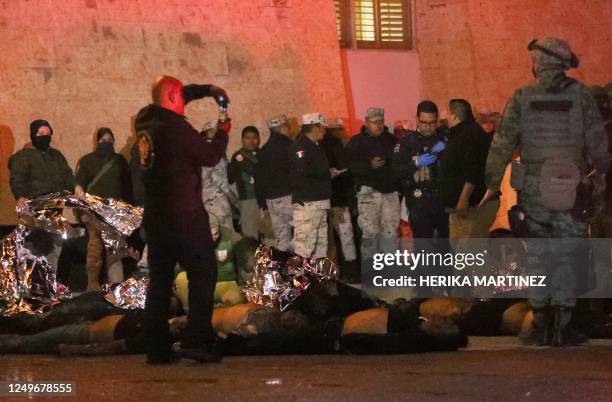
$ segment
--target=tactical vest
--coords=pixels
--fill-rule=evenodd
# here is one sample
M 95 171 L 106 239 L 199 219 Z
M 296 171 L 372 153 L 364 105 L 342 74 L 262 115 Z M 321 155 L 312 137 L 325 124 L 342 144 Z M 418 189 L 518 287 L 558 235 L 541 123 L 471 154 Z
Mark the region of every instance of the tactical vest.
M 525 164 L 528 174 L 538 176 L 541 166 L 547 159 L 556 158 L 565 158 L 569 161 L 573 161 L 582 171 L 585 166 L 583 154 L 584 142 L 583 114 L 580 95 L 581 86 L 577 83 L 573 83 L 560 93 L 549 93 L 540 85 L 533 85 L 525 88 L 521 97 L 520 148 L 521 163 Z

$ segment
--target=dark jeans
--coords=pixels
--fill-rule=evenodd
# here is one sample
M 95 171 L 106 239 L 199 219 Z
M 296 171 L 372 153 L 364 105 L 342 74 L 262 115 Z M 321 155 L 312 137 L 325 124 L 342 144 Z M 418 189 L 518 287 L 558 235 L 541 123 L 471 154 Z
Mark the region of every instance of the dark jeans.
M 145 308 L 146 322 L 145 328 L 148 340 L 147 351 L 149 355 L 162 355 L 168 353 L 171 341 L 169 332 L 168 317 L 174 277 L 174 265 L 178 262 L 187 273 L 189 284 L 189 302 L 188 325 L 183 333 L 182 342 L 184 346 L 193 347 L 213 344 L 214 336 L 211 322 L 213 307 L 213 298 L 217 275 L 217 269 L 215 256 L 209 228 L 194 227 L 190 232 L 157 234 L 147 229 L 147 238 L 149 247 L 148 258 L 150 273 L 150 283 L 148 288 Z
M 443 255 L 451 252 L 449 240 L 449 215 L 445 211 L 442 201 L 436 195 L 426 192 L 419 198 L 406 198 L 409 215 L 410 225 L 413 231 L 414 247 L 414 252 L 439 253 Z M 422 275 L 448 275 L 452 274 L 452 268 L 443 266 L 428 267 L 417 268 L 416 273 Z M 419 289 L 418 293 L 422 296 L 433 296 L 430 292 L 424 289 Z

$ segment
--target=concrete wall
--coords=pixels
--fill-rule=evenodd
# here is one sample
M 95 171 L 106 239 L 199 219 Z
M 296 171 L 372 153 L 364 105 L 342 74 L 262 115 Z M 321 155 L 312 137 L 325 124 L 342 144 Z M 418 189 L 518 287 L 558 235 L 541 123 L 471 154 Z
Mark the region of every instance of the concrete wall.
M 0 161 L 0 224 L 14 222 L 14 202 L 8 188 L 7 158 L 29 140 L 28 124 L 35 118 L 49 119 L 55 131 L 53 145 L 64 153 L 73 168 L 79 158 L 93 148 L 93 132 L 99 126 L 109 126 L 115 131 L 118 148 L 125 147 L 131 136 L 131 120 L 139 108 L 150 102 L 150 84 L 159 73 L 173 75 L 187 83 L 216 83 L 226 89 L 232 101 L 230 113 L 235 123 L 230 142 L 230 152 L 238 148 L 241 128 L 252 124 L 260 128 L 267 138 L 264 121 L 272 115 L 283 113 L 296 117 L 308 111 L 320 111 L 330 116 L 347 117 L 347 106 L 336 34 L 333 2 L 326 0 L 56 0 L 2 0 L 0 4 Z M 214 102 L 206 100 L 188 108 L 187 115 L 197 129 L 218 115 Z

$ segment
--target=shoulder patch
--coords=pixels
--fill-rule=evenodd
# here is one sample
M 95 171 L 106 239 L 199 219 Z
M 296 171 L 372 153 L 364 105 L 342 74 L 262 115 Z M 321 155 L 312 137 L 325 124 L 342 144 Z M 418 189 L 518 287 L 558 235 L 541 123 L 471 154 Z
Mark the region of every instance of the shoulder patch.
M 142 130 L 137 133 L 137 138 L 136 142 L 137 144 L 138 160 L 140 168 L 146 170 L 150 169 L 154 163 L 155 155 L 153 143 L 152 139 L 147 130 Z

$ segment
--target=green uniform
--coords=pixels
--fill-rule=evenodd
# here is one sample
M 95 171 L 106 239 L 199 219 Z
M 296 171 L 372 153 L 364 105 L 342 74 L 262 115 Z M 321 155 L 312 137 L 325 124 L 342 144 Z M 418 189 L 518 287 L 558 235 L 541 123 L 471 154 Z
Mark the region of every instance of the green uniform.
M 525 212 L 529 237 L 551 238 L 550 241 L 529 241 L 527 254 L 530 275 L 549 275 L 549 285 L 545 287 L 530 287 L 530 303 L 533 308 L 544 308 L 550 299 L 553 306 L 574 307 L 576 282 L 573 262 L 576 244 L 571 238 L 585 237 L 587 225 L 573 218 L 569 211 L 557 211 L 544 206 L 542 196 L 547 196 L 541 189 L 541 170 L 547 160 L 560 158 L 573 162 L 583 175 L 590 165 L 600 172 L 606 172 L 609 161 L 607 139 L 596 102 L 583 84 L 565 76 L 561 69 L 549 69 L 539 73 L 537 82 L 519 89 L 513 95 L 506 106 L 501 124 L 495 135 L 488 155 L 486 171 L 486 183 L 489 190 L 499 191 L 504 171 L 517 148 L 521 157 L 521 166 L 525 168 L 523 177 L 513 182 L 522 182 L 518 189 L 518 202 Z M 551 261 L 556 261 L 553 267 L 547 265 Z

